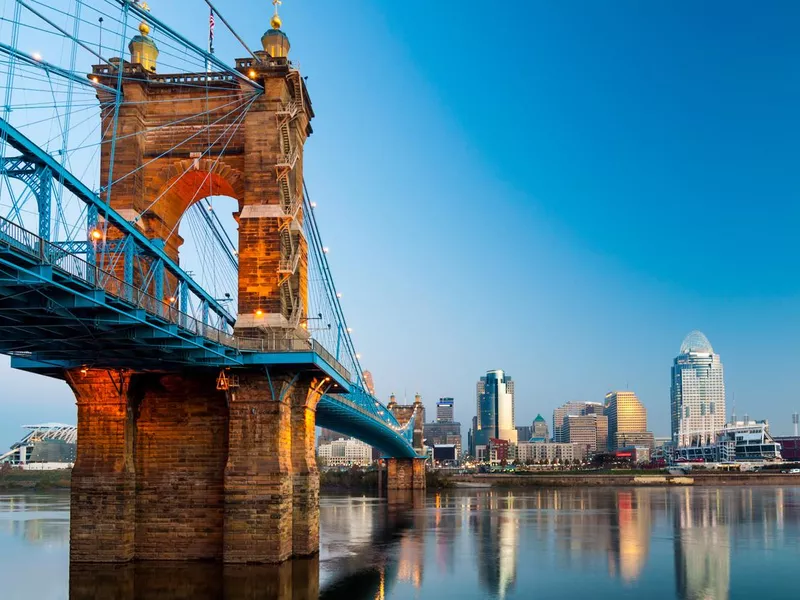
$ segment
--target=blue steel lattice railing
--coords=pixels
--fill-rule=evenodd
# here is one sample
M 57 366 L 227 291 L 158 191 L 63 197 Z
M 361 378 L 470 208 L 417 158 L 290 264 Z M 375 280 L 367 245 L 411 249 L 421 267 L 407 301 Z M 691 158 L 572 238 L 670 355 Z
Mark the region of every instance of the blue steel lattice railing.
M 313 339 L 275 332 L 258 338 L 239 338 L 201 321 L 190 315 L 179 310 L 175 303 L 161 300 L 141 289 L 129 284 L 110 273 L 74 254 L 67 252 L 61 247 L 44 239 L 12 222 L 0 217 L 0 246 L 7 246 L 30 257 L 42 265 L 50 266 L 68 276 L 77 279 L 150 314 L 180 327 L 190 333 L 239 351 L 266 352 L 313 352 L 319 355 L 347 381 L 352 376 L 321 344 Z

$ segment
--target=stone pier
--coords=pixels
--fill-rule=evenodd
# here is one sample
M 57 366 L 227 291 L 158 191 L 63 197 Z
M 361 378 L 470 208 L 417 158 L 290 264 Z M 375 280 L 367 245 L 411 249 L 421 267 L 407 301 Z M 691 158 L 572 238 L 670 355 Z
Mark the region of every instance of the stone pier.
M 125 562 L 132 560 L 215 560 L 230 563 L 279 563 L 295 555 L 309 556 L 319 551 L 319 481 L 314 452 L 315 409 L 321 394 L 321 381 L 295 372 L 247 372 L 239 375 L 239 386 L 226 392 L 217 390 L 215 375 L 208 371 L 162 374 L 83 369 L 70 371 L 66 376 L 76 396 L 78 408 L 78 452 L 72 476 L 70 555 L 73 563 Z
M 425 474 L 425 458 L 391 458 L 387 460 L 387 489 L 392 491 L 407 490 L 424 490 L 426 485 Z

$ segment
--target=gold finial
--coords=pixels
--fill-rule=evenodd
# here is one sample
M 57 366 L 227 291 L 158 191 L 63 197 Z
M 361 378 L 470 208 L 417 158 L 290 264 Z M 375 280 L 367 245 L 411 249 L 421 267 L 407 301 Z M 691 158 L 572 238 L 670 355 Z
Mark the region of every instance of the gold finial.
M 278 14 L 278 7 L 282 4 L 282 0 L 272 0 L 272 4 L 273 4 L 275 8 L 275 12 L 271 19 L 270 24 L 273 29 L 280 29 L 282 22 Z
M 151 30 L 149 25 L 143 20 L 142 20 L 139 25 L 138 29 L 143 36 L 147 36 Z M 141 9 L 147 12 L 151 12 L 149 6 L 145 1 L 140 4 Z

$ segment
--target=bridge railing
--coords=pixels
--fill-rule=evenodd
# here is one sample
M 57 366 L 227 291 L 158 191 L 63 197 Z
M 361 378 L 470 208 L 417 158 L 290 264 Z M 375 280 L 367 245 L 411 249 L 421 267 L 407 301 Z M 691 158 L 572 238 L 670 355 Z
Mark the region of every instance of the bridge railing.
M 44 240 L 35 234 L 0 216 L 0 246 L 5 245 L 32 258 L 42 265 L 49 266 L 72 278 L 79 280 L 119 300 L 180 327 L 194 334 L 230 347 L 236 347 L 236 340 L 232 335 L 179 310 L 175 302 L 166 301 L 158 298 L 136 286 L 129 284 L 115 275 L 53 243 Z
M 347 381 L 351 380 L 351 374 L 322 344 L 311 338 L 298 336 L 289 331 L 266 332 L 258 337 L 235 337 L 235 346 L 240 350 L 262 352 L 313 352 L 317 354 L 324 360 L 340 375 Z
M 7 246 L 34 259 L 40 265 L 49 266 L 74 279 L 78 280 L 123 302 L 159 318 L 170 324 L 176 325 L 193 334 L 240 351 L 275 352 L 315 352 L 348 382 L 352 375 L 324 346 L 312 338 L 304 337 L 285 331 L 267 332 L 256 338 L 235 337 L 232 333 L 221 330 L 184 312 L 180 311 L 174 297 L 166 301 L 158 298 L 138 287 L 126 282 L 110 272 L 46 240 L 10 221 L 0 217 L 0 247 Z

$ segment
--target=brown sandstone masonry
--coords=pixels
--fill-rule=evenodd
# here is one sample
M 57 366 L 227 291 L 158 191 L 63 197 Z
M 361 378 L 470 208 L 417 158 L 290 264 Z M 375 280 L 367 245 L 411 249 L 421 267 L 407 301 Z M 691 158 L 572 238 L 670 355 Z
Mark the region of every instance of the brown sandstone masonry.
M 76 461 L 72 472 L 70 534 L 70 558 L 72 562 L 124 562 L 134 558 L 135 477 L 133 459 L 133 422 L 127 395 L 127 374 L 107 371 L 91 371 L 83 375 L 77 369 L 67 373 L 67 380 L 76 395 L 78 414 L 78 436 Z
M 223 560 L 228 563 L 261 562 L 282 562 L 292 555 L 292 495 L 290 402 L 294 378 L 289 374 L 268 378 L 260 374 L 240 375 L 240 387 L 230 394 L 228 459 L 225 471 L 224 532 Z

